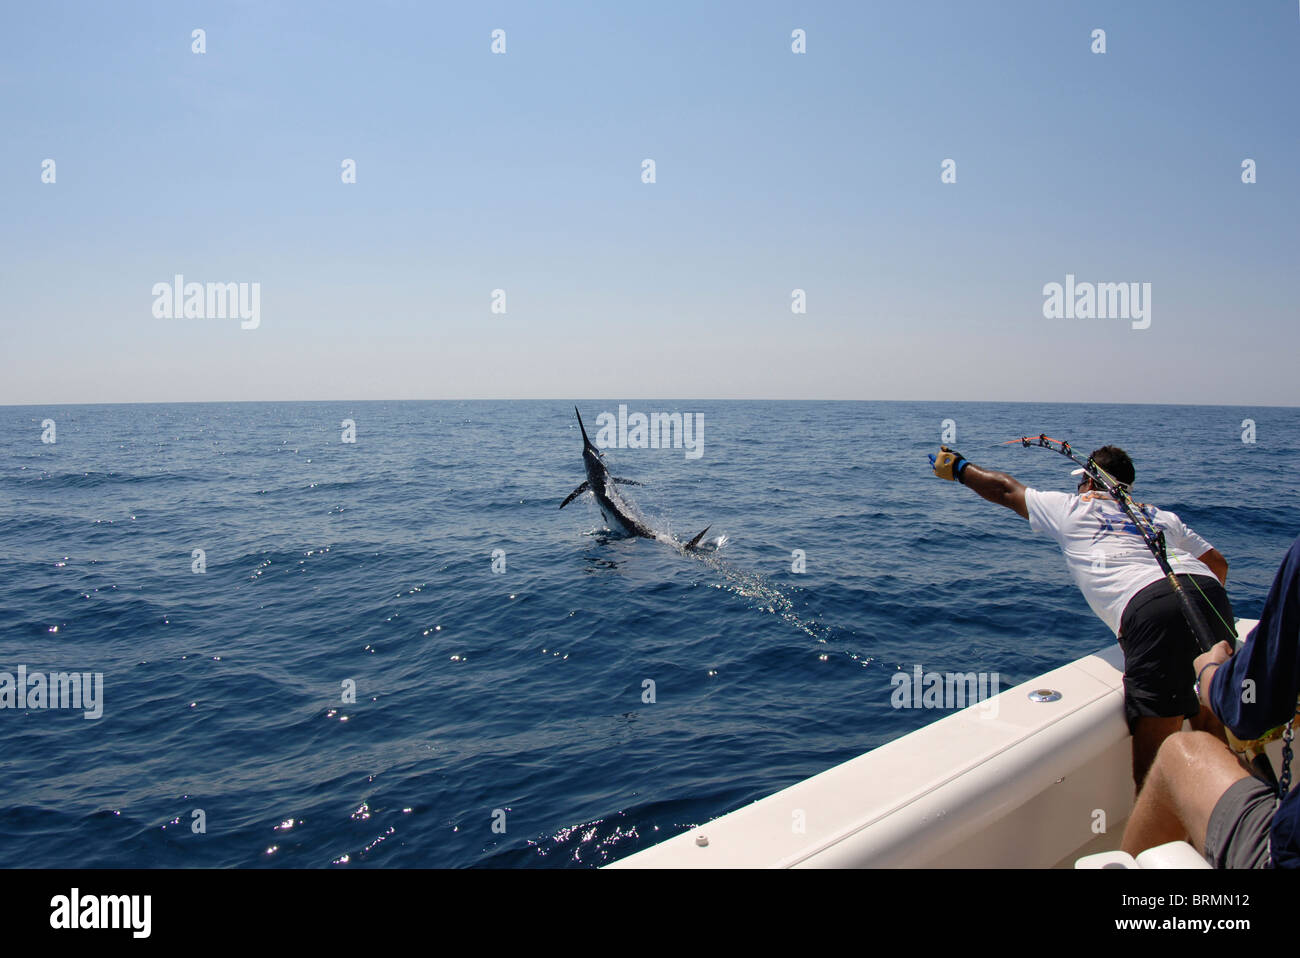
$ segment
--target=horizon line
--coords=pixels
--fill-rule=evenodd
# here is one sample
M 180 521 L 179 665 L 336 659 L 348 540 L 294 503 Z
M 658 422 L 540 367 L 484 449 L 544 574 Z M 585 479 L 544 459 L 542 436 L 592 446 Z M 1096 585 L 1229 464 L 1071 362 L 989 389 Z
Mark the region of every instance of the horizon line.
M 1172 402 L 1120 401 L 965 399 L 858 399 L 742 397 L 718 398 L 657 396 L 653 397 L 626 397 L 615 401 L 622 403 L 647 402 L 666 402 L 752 403 L 757 402 L 792 403 L 939 403 L 1022 405 L 1088 405 L 1274 409 L 1298 409 L 1300 404 Z M 21 409 L 55 406 L 128 406 L 221 405 L 247 403 L 266 404 L 409 403 L 490 402 L 608 402 L 610 397 L 569 397 L 478 397 L 334 399 L 229 399 L 207 400 L 142 400 L 81 402 L 71 401 L 0 403 L 0 409 Z

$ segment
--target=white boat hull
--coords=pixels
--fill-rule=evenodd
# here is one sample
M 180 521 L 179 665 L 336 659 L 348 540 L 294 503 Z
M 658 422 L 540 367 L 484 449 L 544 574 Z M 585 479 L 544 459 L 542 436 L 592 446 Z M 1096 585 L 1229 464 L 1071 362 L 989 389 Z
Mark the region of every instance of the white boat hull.
M 1131 740 L 1123 715 L 1122 655 L 1117 644 L 967 708 L 772 795 L 612 864 L 616 868 L 655 867 L 1069 867 L 1083 855 L 1117 848 L 1134 801 L 1131 773 Z M 1062 693 L 1058 702 L 1031 702 L 1028 693 L 1045 687 Z M 1256 622 L 1241 620 L 1237 628 L 1243 637 Z

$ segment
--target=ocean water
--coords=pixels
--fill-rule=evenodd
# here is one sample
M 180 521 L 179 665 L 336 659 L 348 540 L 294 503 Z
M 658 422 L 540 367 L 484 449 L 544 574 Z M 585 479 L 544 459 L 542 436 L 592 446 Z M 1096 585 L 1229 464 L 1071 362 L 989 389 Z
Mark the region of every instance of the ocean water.
M 1069 461 L 1048 451 L 996 445 L 1018 434 L 1046 432 L 1086 450 L 1110 442 L 1128 448 L 1137 465 L 1139 498 L 1176 511 L 1230 560 L 1229 591 L 1239 616 L 1255 616 L 1282 554 L 1298 533 L 1300 410 L 1286 408 L 624 400 L 632 411 L 701 413 L 704 455 L 692 459 L 681 449 L 608 449 L 612 472 L 645 482 L 627 491 L 653 526 L 687 539 L 708 524 L 723 548 L 688 555 L 660 541 L 608 537 L 590 497 L 556 508 L 583 477 L 573 402 L 252 403 L 0 408 L 0 670 L 102 672 L 102 717 L 55 709 L 0 709 L 0 867 L 592 867 L 619 858 L 866 751 L 947 713 L 892 708 L 890 676 L 898 669 L 998 672 L 1004 688 L 1113 642 L 1071 583 L 1058 550 L 1020 518 L 928 473 L 945 418 L 956 423 L 955 449 L 1039 488 L 1073 490 Z M 589 428 L 621 400 L 578 402 Z M 343 419 L 356 421 L 356 443 L 341 442 Z M 55 420 L 55 443 L 41 442 L 44 419 Z M 1245 418 L 1255 421 L 1255 443 L 1242 442 Z M 792 572 L 792 551 L 805 552 L 805 572 Z M 493 572 L 493 550 L 504 550 L 504 572 Z

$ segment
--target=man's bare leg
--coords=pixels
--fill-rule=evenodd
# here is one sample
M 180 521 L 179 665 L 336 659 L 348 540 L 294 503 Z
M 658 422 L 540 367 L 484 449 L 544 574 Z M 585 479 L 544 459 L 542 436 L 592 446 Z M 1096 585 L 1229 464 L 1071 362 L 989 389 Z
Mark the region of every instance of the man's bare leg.
M 1226 745 L 1227 740 L 1225 727 L 1209 707 L 1202 705 L 1198 715 L 1189 720 L 1192 729 L 1198 731 L 1204 731 L 1214 736 Z
M 1167 738 L 1150 770 L 1123 836 L 1121 849 L 1133 855 L 1152 847 L 1172 841 L 1188 840 L 1204 855 L 1209 816 L 1223 793 L 1237 781 L 1249 775 L 1230 750 L 1210 734 L 1203 732 L 1186 732 Z
M 1167 738 L 1180 730 L 1183 722 L 1183 716 L 1169 717 L 1159 717 L 1145 716 L 1137 719 L 1134 726 L 1132 749 L 1132 769 L 1137 793 L 1141 791 L 1144 780 L 1155 759 L 1160 746 Z

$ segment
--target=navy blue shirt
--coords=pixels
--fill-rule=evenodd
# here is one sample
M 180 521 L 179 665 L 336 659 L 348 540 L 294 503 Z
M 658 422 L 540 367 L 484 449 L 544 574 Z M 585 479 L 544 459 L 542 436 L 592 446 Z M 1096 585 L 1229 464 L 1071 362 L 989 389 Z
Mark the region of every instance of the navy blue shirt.
M 1210 700 L 1214 712 L 1241 740 L 1250 740 L 1288 721 L 1295 715 L 1300 687 L 1300 539 L 1295 541 L 1286 555 L 1267 596 L 1258 626 L 1248 635 L 1243 646 L 1211 675 Z M 1292 788 L 1274 816 L 1270 833 L 1272 862 L 1275 867 L 1300 868 L 1300 780 L 1300 754 L 1292 759 Z M 1246 680 L 1254 682 L 1254 701 L 1243 702 Z M 1300 752 L 1300 735 L 1294 744 Z

